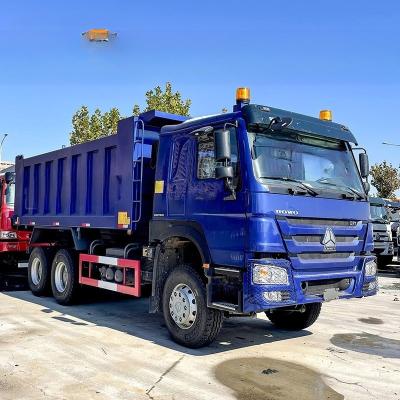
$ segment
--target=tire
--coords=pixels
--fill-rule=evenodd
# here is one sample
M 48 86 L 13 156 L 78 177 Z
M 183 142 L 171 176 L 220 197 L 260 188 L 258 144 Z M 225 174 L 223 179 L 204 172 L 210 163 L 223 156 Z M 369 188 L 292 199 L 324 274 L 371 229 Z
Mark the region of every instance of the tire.
M 61 248 L 56 254 L 52 263 L 51 276 L 51 286 L 54 297 L 59 304 L 66 305 L 73 304 L 76 300 L 79 288 L 77 265 L 75 261 L 75 254 L 70 251 Z
M 277 309 L 270 311 L 266 312 L 266 315 L 273 324 L 280 328 L 288 330 L 293 330 L 295 331 L 304 329 L 312 325 L 316 321 L 319 316 L 322 307 L 322 303 L 312 303 L 308 304 L 305 304 L 305 310 L 304 312 L 285 310 Z
M 31 291 L 35 296 L 41 296 L 50 294 L 51 260 L 52 252 L 38 247 L 33 249 L 31 253 L 29 258 L 27 276 L 28 280 L 28 284 Z
M 393 256 L 385 255 L 383 256 L 378 256 L 377 259 L 378 263 L 378 267 L 381 269 L 388 269 L 388 265 L 392 263 L 393 259 Z
M 206 291 L 205 285 L 197 271 L 187 265 L 183 265 L 173 269 L 167 278 L 164 287 L 162 299 L 163 311 L 165 322 L 168 330 L 174 341 L 184 346 L 192 348 L 198 348 L 207 345 L 213 341 L 218 334 L 222 326 L 223 320 L 223 311 L 207 308 Z M 183 308 L 190 303 L 189 312 L 186 317 Z M 177 321 L 178 315 L 182 316 L 183 320 L 182 322 Z M 176 310 L 181 310 L 180 314 Z

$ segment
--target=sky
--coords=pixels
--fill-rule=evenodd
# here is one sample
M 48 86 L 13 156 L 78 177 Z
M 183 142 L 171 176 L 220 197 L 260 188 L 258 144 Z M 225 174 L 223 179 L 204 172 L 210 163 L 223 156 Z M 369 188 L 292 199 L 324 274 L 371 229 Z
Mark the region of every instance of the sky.
M 2 160 L 13 160 L 19 153 L 28 156 L 56 149 L 69 143 L 72 115 L 82 105 L 88 105 L 92 112 L 97 107 L 103 110 L 116 106 L 128 117 L 135 102 L 144 105 L 144 92 L 168 81 L 187 98 L 192 99 L 191 116 L 217 113 L 233 105 L 236 87 L 247 86 L 251 88 L 252 102 L 315 116 L 323 109 L 332 109 L 334 121 L 350 126 L 361 146 L 366 147 L 372 164 L 386 160 L 398 166 L 400 162 L 400 147 L 382 146 L 382 140 L 400 144 L 400 129 L 396 122 L 400 112 L 400 1 L 304 1 L 294 0 L 144 1 L 100 0 L 36 1 L 0 0 L 0 135 L 8 132 L 3 148 Z M 89 43 L 80 34 L 92 28 L 107 28 L 119 35 L 110 43 Z

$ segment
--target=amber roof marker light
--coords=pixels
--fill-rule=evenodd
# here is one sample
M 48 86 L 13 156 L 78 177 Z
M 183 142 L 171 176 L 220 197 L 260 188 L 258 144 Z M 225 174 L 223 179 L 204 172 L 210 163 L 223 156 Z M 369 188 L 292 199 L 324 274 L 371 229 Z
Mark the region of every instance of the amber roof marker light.
M 332 112 L 333 111 L 329 110 L 324 109 L 326 110 L 321 110 L 319 113 L 319 119 L 327 121 L 332 121 Z
M 117 33 L 111 31 L 107 29 L 101 28 L 97 28 L 95 29 L 91 29 L 87 31 L 82 33 L 82 37 L 83 36 L 88 40 L 92 42 L 107 42 L 111 39 L 117 36 Z
M 248 104 L 250 101 L 250 88 L 246 87 L 240 87 L 236 89 L 236 101 Z

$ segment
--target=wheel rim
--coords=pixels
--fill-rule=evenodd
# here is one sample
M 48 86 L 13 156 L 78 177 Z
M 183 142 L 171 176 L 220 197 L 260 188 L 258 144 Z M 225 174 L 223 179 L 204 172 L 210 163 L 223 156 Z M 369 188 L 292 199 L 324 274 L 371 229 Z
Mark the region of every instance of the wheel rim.
M 173 290 L 170 297 L 169 303 L 169 307 L 170 315 L 173 320 L 179 328 L 184 329 L 189 329 L 194 323 L 196 319 L 197 313 L 197 301 L 193 291 L 188 285 L 184 284 L 178 284 Z
M 41 262 L 39 258 L 35 258 L 32 263 L 31 268 L 31 276 L 32 282 L 34 285 L 38 285 L 40 282 L 42 277 L 43 269 Z
M 56 266 L 54 280 L 55 280 L 55 284 L 57 291 L 61 293 L 64 292 L 67 285 L 68 279 L 68 271 L 66 266 L 64 262 L 58 262 Z

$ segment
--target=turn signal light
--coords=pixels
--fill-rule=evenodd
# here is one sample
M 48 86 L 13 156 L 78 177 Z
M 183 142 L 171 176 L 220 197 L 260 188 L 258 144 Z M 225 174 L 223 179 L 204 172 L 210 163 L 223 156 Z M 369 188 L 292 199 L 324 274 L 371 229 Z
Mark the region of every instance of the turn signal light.
M 245 87 L 241 87 L 236 89 L 236 101 L 239 102 L 250 102 L 250 88 Z
M 319 119 L 328 121 L 332 121 L 332 111 L 330 110 L 321 110 L 319 114 Z

